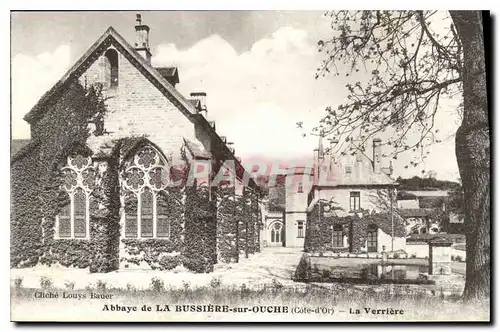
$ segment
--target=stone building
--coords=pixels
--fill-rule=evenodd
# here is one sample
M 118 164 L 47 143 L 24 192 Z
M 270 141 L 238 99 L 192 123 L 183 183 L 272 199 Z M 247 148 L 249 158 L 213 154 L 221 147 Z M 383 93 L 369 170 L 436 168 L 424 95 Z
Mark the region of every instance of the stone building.
M 224 137 L 219 136 L 214 122 L 208 120 L 204 93 L 193 93 L 189 99 L 181 95 L 175 87 L 179 82 L 179 73 L 176 67 L 153 68 L 149 40 L 150 29 L 137 15 L 136 40 L 132 46 L 111 26 L 50 90 L 45 94 L 25 117 L 31 128 L 31 139 L 27 142 L 13 142 L 12 146 L 18 151 L 11 157 L 11 267 L 22 267 L 55 263 L 70 267 L 89 268 L 91 272 L 104 272 L 135 267 L 159 269 L 171 269 L 181 264 L 197 273 L 211 271 L 216 263 L 222 261 L 236 261 L 259 250 L 259 188 L 251 178 Z M 226 174 L 225 181 L 216 181 L 219 174 Z
M 404 250 L 406 244 L 405 239 L 405 230 L 403 220 L 394 212 L 396 208 L 396 191 L 397 183 L 391 177 L 392 167 L 382 167 L 382 143 L 380 139 L 374 139 L 370 147 L 366 149 L 359 147 L 356 151 L 338 156 L 333 152 L 338 142 L 332 141 L 327 153 L 324 149 L 321 136 L 318 147 L 314 152 L 314 165 L 312 187 L 308 194 L 305 247 L 305 251 L 364 252 L 381 252 L 384 247 L 389 251 Z

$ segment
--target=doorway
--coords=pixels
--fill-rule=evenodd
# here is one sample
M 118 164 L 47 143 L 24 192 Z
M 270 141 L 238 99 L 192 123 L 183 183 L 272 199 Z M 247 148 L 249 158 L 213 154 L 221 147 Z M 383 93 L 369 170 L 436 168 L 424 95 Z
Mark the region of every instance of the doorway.
M 285 236 L 285 232 L 282 221 L 276 221 L 270 225 L 268 235 L 269 233 L 269 238 L 268 240 L 269 246 L 277 247 L 278 246 L 283 246 L 284 244 Z

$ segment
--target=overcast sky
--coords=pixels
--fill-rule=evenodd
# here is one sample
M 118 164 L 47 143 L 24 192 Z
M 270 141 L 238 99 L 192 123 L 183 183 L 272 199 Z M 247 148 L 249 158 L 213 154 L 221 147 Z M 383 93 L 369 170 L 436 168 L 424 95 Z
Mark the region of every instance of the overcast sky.
M 267 11 L 178 12 L 142 12 L 144 23 L 150 25 L 150 44 L 153 55 L 152 63 L 156 66 L 163 65 L 179 67 L 180 83 L 177 88 L 187 97 L 192 90 L 207 91 L 208 117 L 216 121 L 217 131 L 235 143 L 236 153 L 245 160 L 253 157 L 283 160 L 310 158 L 317 143 L 316 137 L 303 138 L 295 123 L 302 120 L 306 129 L 316 126 L 327 105 L 335 106 L 346 101 L 345 80 L 330 76 L 316 81 L 314 75 L 323 55 L 317 52 L 317 41 L 329 36 L 329 21 L 318 11 L 285 12 Z M 12 138 L 29 138 L 29 127 L 22 119 L 44 92 L 48 90 L 108 27 L 113 26 L 129 43 L 134 41 L 135 12 L 32 12 L 22 13 L 12 13 Z M 395 165 L 395 176 L 408 177 L 421 174 L 421 170 L 435 171 L 440 179 L 456 180 L 459 176 L 454 154 L 454 138 L 450 137 L 434 147 L 430 156 L 422 167 L 406 170 L 400 157 Z M 445 137 L 457 129 L 453 103 L 440 110 L 439 128 Z

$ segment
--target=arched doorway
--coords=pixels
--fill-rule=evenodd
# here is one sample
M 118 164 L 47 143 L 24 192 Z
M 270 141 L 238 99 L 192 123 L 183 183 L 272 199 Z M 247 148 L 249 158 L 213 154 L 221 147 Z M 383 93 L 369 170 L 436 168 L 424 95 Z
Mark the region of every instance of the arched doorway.
M 271 223 L 268 228 L 268 240 L 269 246 L 277 247 L 278 246 L 283 246 L 284 244 L 285 236 L 285 232 L 284 227 L 282 222 L 277 220 Z

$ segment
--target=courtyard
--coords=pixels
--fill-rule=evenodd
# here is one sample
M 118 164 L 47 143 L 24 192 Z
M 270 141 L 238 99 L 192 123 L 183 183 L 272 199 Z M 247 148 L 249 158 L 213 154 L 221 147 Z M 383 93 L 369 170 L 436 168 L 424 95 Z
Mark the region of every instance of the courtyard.
M 269 247 L 247 258 L 241 258 L 239 263 L 220 263 L 215 266 L 214 272 L 206 274 L 193 273 L 182 267 L 178 267 L 169 271 L 164 271 L 144 269 L 135 269 L 123 270 L 107 273 L 90 273 L 88 269 L 65 268 L 59 265 L 46 266 L 42 265 L 31 268 L 11 269 L 11 284 L 14 285 L 15 280 L 22 278 L 22 287 L 29 288 L 40 288 L 41 277 L 49 280 L 54 288 L 66 289 L 70 284 L 76 289 L 94 288 L 96 284 L 105 284 L 106 288 L 137 289 L 149 289 L 152 277 L 163 281 L 166 288 L 181 288 L 187 285 L 191 287 L 201 287 L 208 286 L 215 279 L 225 286 L 234 286 L 239 287 L 243 284 L 250 288 L 258 288 L 262 285 L 269 284 L 274 281 L 286 286 L 300 285 L 300 283 L 295 283 L 291 279 L 303 253 L 301 248 Z

